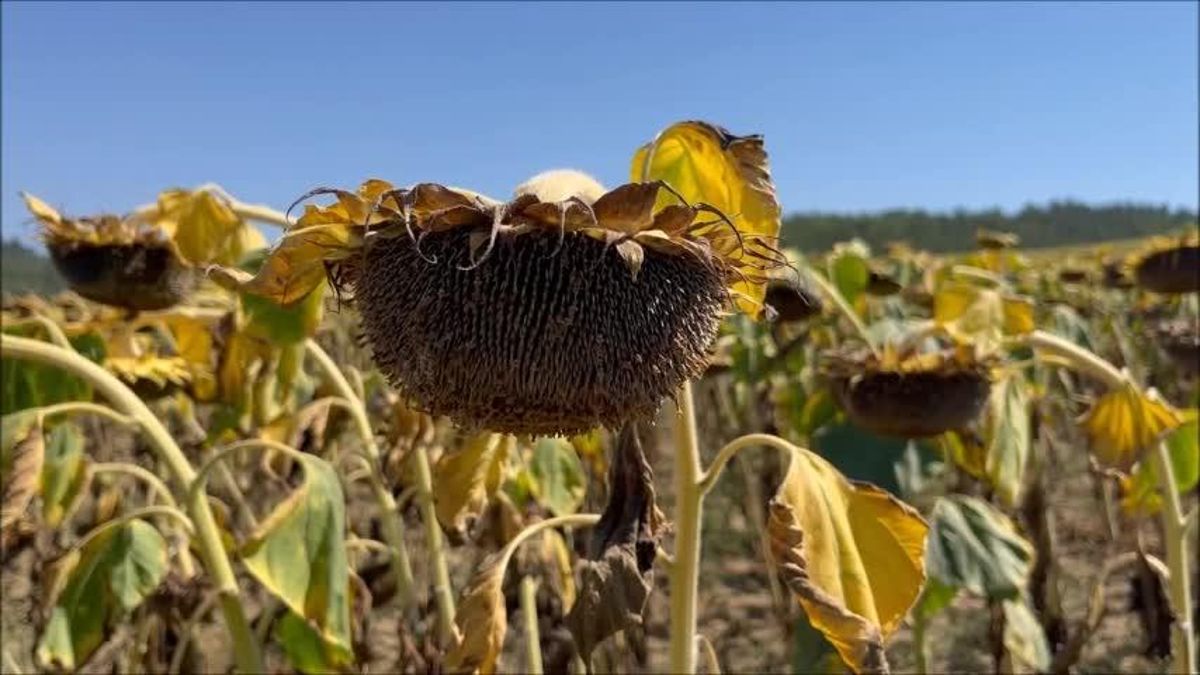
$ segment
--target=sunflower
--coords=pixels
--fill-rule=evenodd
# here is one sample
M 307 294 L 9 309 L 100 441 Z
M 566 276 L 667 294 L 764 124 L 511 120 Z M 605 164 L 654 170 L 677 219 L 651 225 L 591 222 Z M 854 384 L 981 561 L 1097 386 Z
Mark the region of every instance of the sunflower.
M 166 309 L 184 300 L 196 289 L 202 277 L 197 266 L 206 263 L 233 263 L 250 250 L 266 246 L 260 233 L 235 212 L 231 198 L 215 189 L 194 190 L 168 190 L 160 194 L 157 203 L 125 216 L 107 214 L 90 217 L 68 218 L 36 197 L 22 192 L 26 206 L 42 226 L 41 234 L 56 268 L 75 292 L 91 301 L 135 311 Z
M 355 191 L 319 189 L 305 196 L 332 195 L 337 201 L 325 206 L 310 205 L 244 289 L 286 304 L 301 297 L 327 276 L 340 297 L 353 297 L 377 365 L 401 393 L 429 414 L 447 416 L 462 425 L 518 434 L 571 434 L 652 416 L 664 398 L 705 370 L 722 315 L 736 307 L 757 315 L 770 270 L 785 263 L 773 244 L 780 216 L 760 137 L 738 137 L 707 123 L 688 122 L 673 126 L 635 156 L 633 182 L 608 190 L 579 171 L 548 172 L 521 184 L 509 201 L 498 201 L 468 190 L 428 182 L 398 189 L 381 180 L 368 180 Z M 657 176 L 686 177 L 669 182 Z
M 840 352 L 827 356 L 821 368 L 840 406 L 852 422 L 879 435 L 904 438 L 919 438 L 935 436 L 950 430 L 964 428 L 981 413 L 987 402 L 990 391 L 990 360 L 977 357 L 974 349 L 962 345 L 925 352 L 908 349 L 901 350 L 888 343 L 880 355 L 864 350 Z
M 1194 230 L 1179 237 L 1156 237 L 1139 253 L 1132 257 L 1129 263 L 1133 278 L 1140 287 L 1153 292 L 1165 294 L 1180 294 L 1200 291 L 1200 235 Z

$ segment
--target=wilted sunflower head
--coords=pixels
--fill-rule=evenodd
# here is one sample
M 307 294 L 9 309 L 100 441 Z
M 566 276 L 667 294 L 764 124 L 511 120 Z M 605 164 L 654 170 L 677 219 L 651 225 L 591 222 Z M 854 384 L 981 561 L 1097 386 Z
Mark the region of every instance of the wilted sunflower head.
M 1200 329 L 1194 319 L 1176 319 L 1160 323 L 1154 332 L 1158 343 L 1178 367 L 1185 373 L 1192 375 L 1200 374 Z
M 1019 244 L 1020 240 L 1019 236 L 1013 233 L 995 231 L 979 228 L 976 234 L 976 241 L 978 246 L 983 249 L 993 250 L 1014 248 Z
M 978 357 L 974 349 L 960 345 L 919 352 L 914 348 L 899 349 L 888 343 L 879 355 L 867 350 L 844 351 L 827 356 L 822 366 L 822 373 L 828 380 L 840 407 L 855 424 L 883 436 L 913 438 L 936 436 L 949 430 L 964 428 L 982 412 L 990 392 L 990 362 Z
M 716 175 L 723 209 L 701 202 L 712 190 L 690 199 L 664 180 L 644 179 L 605 191 L 594 179 L 573 171 L 548 172 L 520 185 L 513 199 L 503 203 L 469 191 L 426 182 L 400 189 L 380 180 L 367 181 L 355 192 L 319 189 L 309 195 L 332 194 L 338 201 L 327 206 L 310 205 L 245 289 L 288 304 L 328 274 L 339 293 L 352 293 L 377 364 L 400 392 L 429 414 L 448 416 L 462 425 L 518 434 L 568 434 L 654 415 L 663 398 L 704 371 L 723 312 L 749 304 L 757 311 L 769 270 L 784 263 L 773 244 L 780 214 L 758 137 L 735 137 L 712 125 L 685 123 L 662 134 L 649 152 L 661 161 L 688 142 L 704 146 L 699 160 L 688 149 L 674 162 L 702 162 L 692 176 Z M 766 229 L 749 228 L 725 215 L 730 203 L 738 214 L 771 219 Z M 643 166 L 655 166 L 642 150 Z
M 1149 291 L 1166 294 L 1180 294 L 1200 291 L 1200 235 L 1194 230 L 1180 237 L 1156 237 L 1140 252 L 1130 259 L 1129 266 L 1137 285 Z
M 787 269 L 776 275 L 767 283 L 764 302 L 773 312 L 775 320 L 786 323 L 803 321 L 820 314 L 823 308 L 823 303 L 819 294 L 811 282 L 791 269 Z
M 178 303 L 194 288 L 197 278 L 194 268 L 183 259 L 169 236 L 162 230 L 139 220 L 112 215 L 77 218 L 66 218 L 35 196 L 23 194 L 26 205 L 42 225 L 41 234 L 56 268 L 75 292 L 92 301 L 133 310 L 160 310 Z

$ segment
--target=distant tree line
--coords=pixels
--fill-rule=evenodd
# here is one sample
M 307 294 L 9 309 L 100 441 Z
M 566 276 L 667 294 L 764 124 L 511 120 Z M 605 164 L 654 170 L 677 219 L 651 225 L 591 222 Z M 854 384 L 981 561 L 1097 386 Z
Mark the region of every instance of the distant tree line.
M 1062 246 L 1142 237 L 1176 230 L 1197 221 L 1196 211 L 1140 204 L 1113 204 L 1093 206 L 1071 201 L 1058 201 L 1044 206 L 1030 205 L 1014 213 L 1006 213 L 1000 210 L 958 210 L 948 213 L 901 209 L 859 214 L 829 213 L 795 213 L 784 218 L 781 234 L 784 246 L 817 252 L 827 250 L 835 243 L 858 237 L 879 252 L 888 242 L 905 241 L 914 247 L 937 252 L 960 251 L 975 248 L 975 232 L 980 228 L 1014 233 L 1020 237 L 1022 247 L 1033 248 Z
M 44 294 L 51 294 L 63 289 L 66 285 L 47 257 L 39 251 L 28 248 L 15 239 L 3 241 L 0 250 L 0 289 L 5 293 L 19 293 L 32 292 Z

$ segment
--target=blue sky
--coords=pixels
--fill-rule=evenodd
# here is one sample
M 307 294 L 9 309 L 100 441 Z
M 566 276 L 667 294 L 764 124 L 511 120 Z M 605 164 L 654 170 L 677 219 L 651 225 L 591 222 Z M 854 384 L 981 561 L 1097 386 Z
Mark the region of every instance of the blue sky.
M 1197 4 L 893 3 L 851 4 L 247 4 L 4 4 L 2 10 L 0 221 L 6 235 L 31 232 L 16 191 L 26 189 L 75 214 L 125 210 L 150 200 L 162 188 L 216 181 L 241 198 L 282 207 L 314 185 L 352 186 L 372 175 L 398 182 L 442 181 L 502 196 L 535 171 L 566 166 L 588 170 L 610 186 L 624 181 L 633 148 L 674 120 L 703 117 L 741 133 L 764 133 L 785 210 L 863 211 L 890 207 L 1018 207 L 1027 202 L 1069 197 L 1092 201 L 1140 200 L 1197 207 Z

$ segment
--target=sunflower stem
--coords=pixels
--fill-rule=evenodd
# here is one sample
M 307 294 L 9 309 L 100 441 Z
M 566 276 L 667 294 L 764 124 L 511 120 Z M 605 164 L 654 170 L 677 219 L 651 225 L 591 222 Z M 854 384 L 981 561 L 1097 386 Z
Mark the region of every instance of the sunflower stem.
M 1172 464 L 1166 442 L 1158 442 L 1154 456 L 1159 489 L 1163 496 L 1162 520 L 1164 527 L 1167 566 L 1170 572 L 1169 579 L 1170 602 L 1175 619 L 1172 625 L 1172 673 L 1192 673 L 1197 666 L 1195 635 L 1192 629 L 1193 612 L 1191 604 L 1190 573 L 1186 542 L 1188 536 L 1186 522 L 1183 516 Z
M 310 338 L 306 343 L 306 351 L 334 388 L 340 398 L 350 403 L 347 409 L 350 413 L 363 444 L 370 473 L 368 477 L 372 493 L 379 511 L 384 540 L 391 549 L 390 565 L 397 582 L 397 593 L 406 609 L 413 610 L 417 604 L 410 558 L 404 539 L 404 526 L 394 499 L 384 482 L 381 469 L 380 454 L 366 412 L 365 406 L 338 367 L 316 341 Z
M 819 273 L 807 265 L 803 265 L 800 267 L 833 303 L 844 317 L 850 321 L 861 339 L 865 342 L 875 356 L 879 357 L 879 349 L 870 335 L 865 324 L 834 285 Z
M 520 589 L 520 598 L 521 610 L 524 622 L 526 642 L 526 672 L 532 675 L 542 675 L 544 671 L 540 647 L 540 636 L 536 603 L 537 583 L 530 575 L 522 578 Z
M 443 646 L 451 644 L 454 634 L 455 606 L 445 556 L 440 526 L 436 516 L 432 487 L 432 477 L 427 452 L 424 444 L 417 443 L 412 452 L 418 490 L 417 497 L 434 574 L 434 591 L 438 612 L 439 639 Z
M 32 361 L 60 368 L 88 381 L 121 412 L 136 419 L 182 489 L 187 490 L 195 476 L 194 469 L 161 422 L 130 389 L 101 367 L 75 352 L 34 340 L 7 335 L 0 335 L 0 355 L 7 358 Z M 213 514 L 206 499 L 188 500 L 187 507 L 196 535 L 196 540 L 218 593 L 227 629 L 232 640 L 236 666 L 243 673 L 265 672 L 260 646 L 250 630 L 234 573 L 223 547 Z
M 696 610 L 701 544 L 701 521 L 704 492 L 700 483 L 701 470 L 693 396 L 690 382 L 685 382 L 679 393 L 679 410 L 676 417 L 675 488 L 676 495 L 675 522 L 676 529 L 675 548 L 669 577 L 670 585 L 670 672 L 681 675 L 692 675 L 696 668 L 696 639 L 697 617 Z

